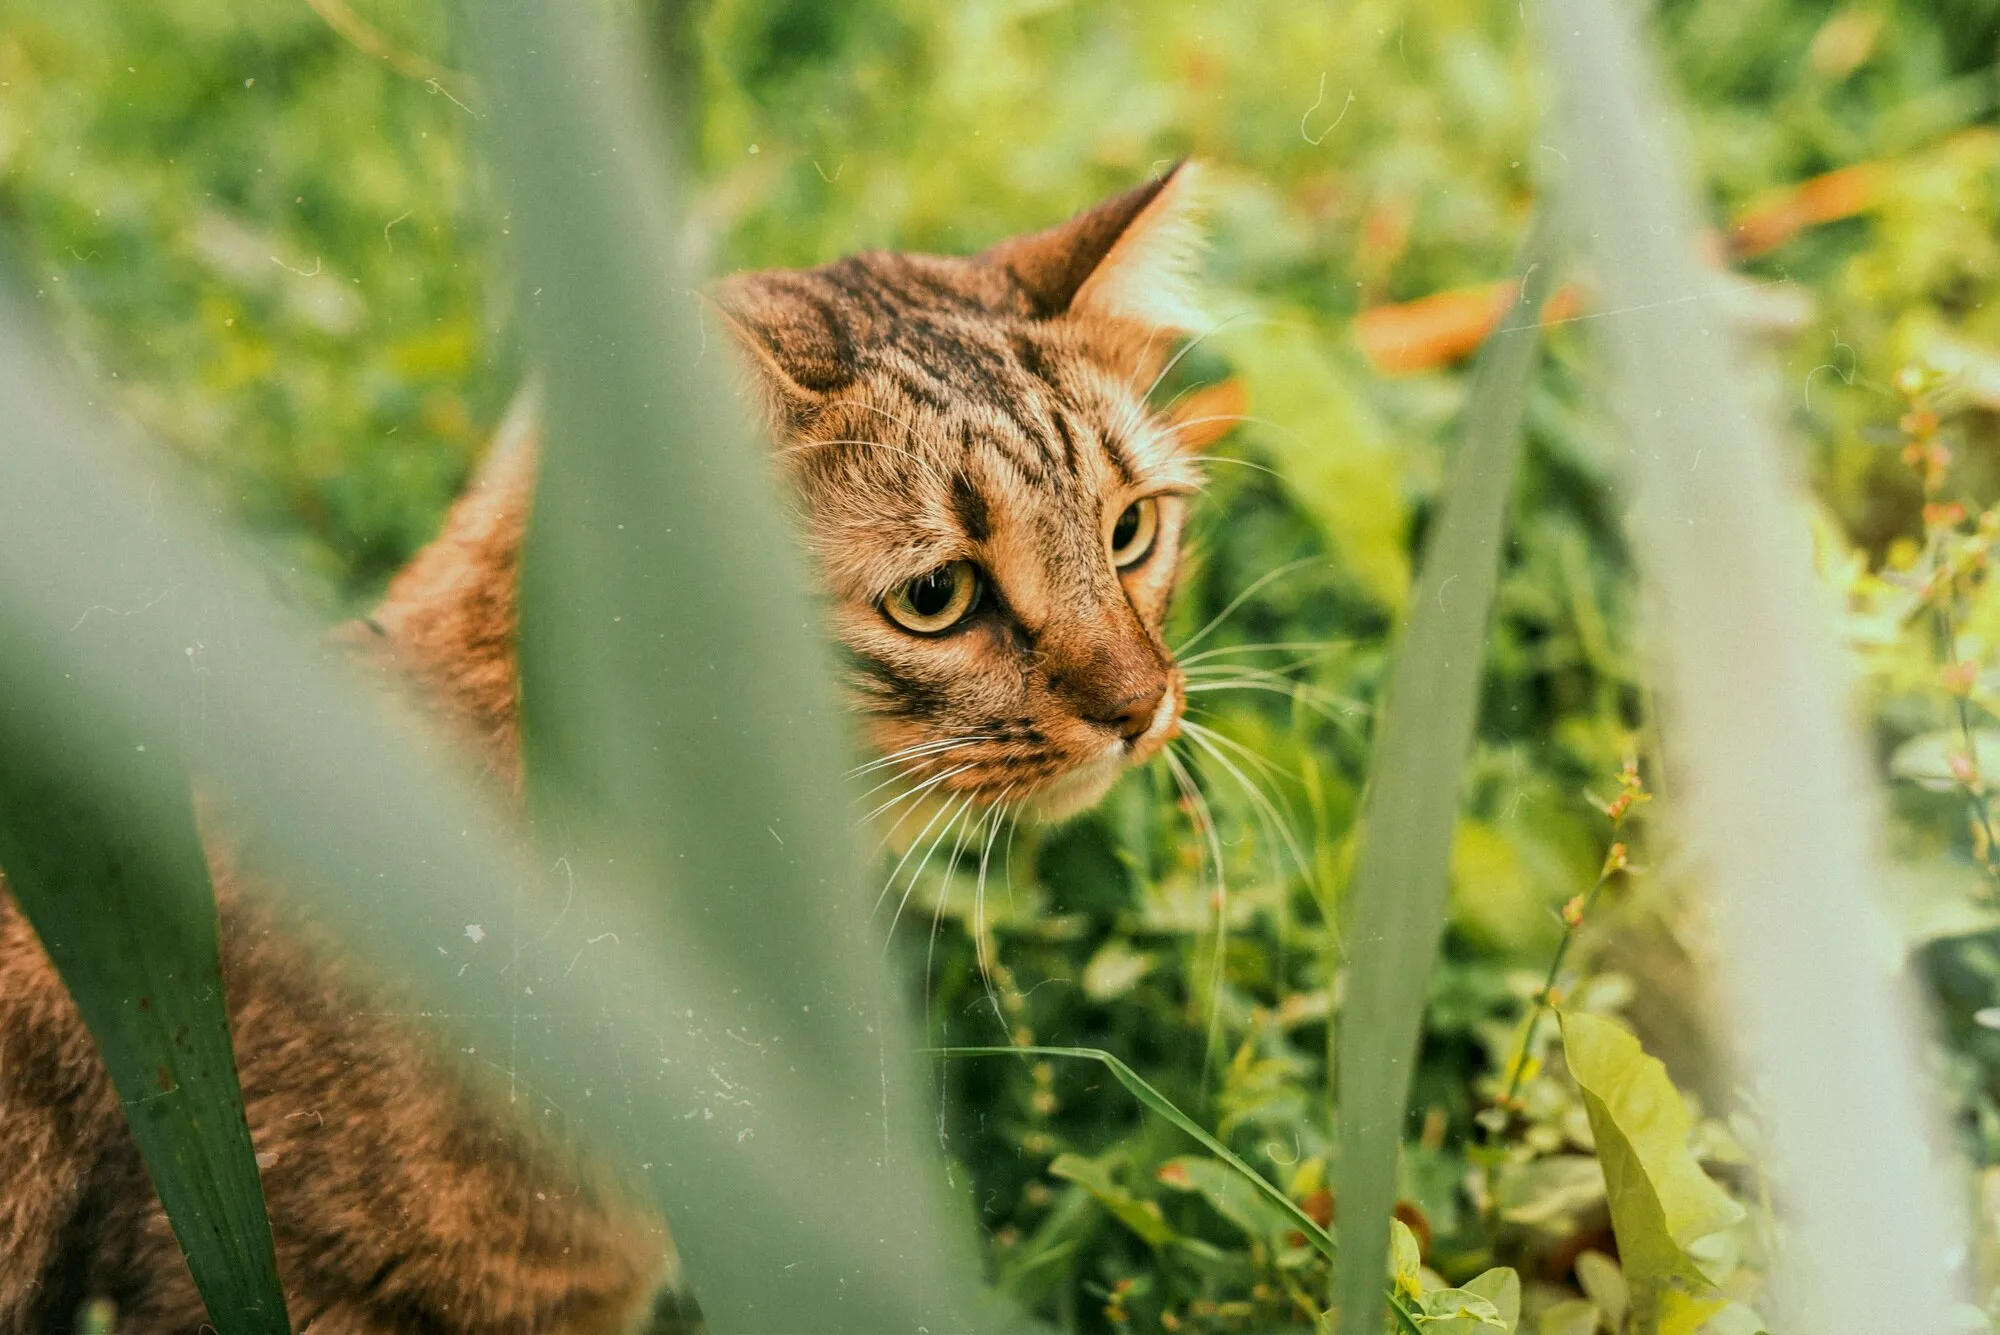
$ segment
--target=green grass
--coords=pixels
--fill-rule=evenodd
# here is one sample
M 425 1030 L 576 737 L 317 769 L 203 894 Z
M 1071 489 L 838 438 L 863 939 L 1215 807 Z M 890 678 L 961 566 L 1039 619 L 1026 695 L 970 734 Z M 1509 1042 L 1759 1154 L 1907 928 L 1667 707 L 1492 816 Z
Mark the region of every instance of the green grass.
M 700 9 L 691 68 L 689 235 L 712 266 L 813 262 L 871 244 L 962 250 L 1055 218 L 1188 152 L 1214 164 L 1209 303 L 1222 325 L 1183 362 L 1184 383 L 1237 377 L 1255 418 L 1219 446 L 1171 641 L 1202 630 L 1197 721 L 1215 750 L 1187 749 L 1194 803 L 1158 768 L 1129 778 L 1090 816 L 997 847 L 979 918 L 973 864 L 924 872 L 888 951 L 928 1047 L 1023 1043 L 1105 1051 L 1300 1209 L 1350 1172 L 1326 1098 L 1333 1003 L 1371 991 L 1339 967 L 1363 931 L 1355 832 L 1390 667 L 1394 628 L 1414 616 L 1412 570 L 1439 543 L 1449 463 L 1474 391 L 1463 367 L 1385 378 L 1356 351 L 1357 311 L 1507 274 L 1551 165 L 1522 11 L 1504 0 L 1389 0 L 1337 9 L 1279 4 L 719 0 Z M 476 79 L 458 105 L 348 44 L 303 4 L 241 13 L 214 0 L 27 2 L 0 35 L 0 209 L 16 242 L 21 286 L 112 407 L 185 465 L 206 508 L 258 533 L 266 584 L 321 619 L 362 605 L 430 530 L 523 375 L 522 274 L 551 260 L 545 222 L 505 215 L 478 140 L 502 115 Z M 1438 956 L 1427 982 L 1406 974 L 1400 1013 L 1423 1021 L 1403 1071 L 1408 1110 L 1375 1126 L 1403 1149 L 1391 1190 L 1431 1224 L 1430 1266 L 1449 1282 L 1506 1262 L 1524 1275 L 1525 1332 L 1579 1282 L 1563 1257 L 1606 1242 L 1574 1186 L 1581 1107 L 1557 1068 L 1532 1072 L 1514 1128 L 1494 1146 L 1477 1130 L 1563 928 L 1553 910 L 1591 885 L 1604 853 L 1600 798 L 1634 746 L 1674 791 L 1641 647 L 1622 431 L 1607 413 L 1609 375 L 1592 317 L 1551 330 L 1532 376 L 1463 776 L 1429 803 L 1457 802 L 1441 914 L 1359 968 Z M 1737 284 L 1806 308 L 1744 358 L 1815 490 L 1822 575 L 1847 603 L 1875 756 L 1951 725 L 1930 635 L 1902 619 L 1896 573 L 1916 569 L 1921 491 L 1900 462 L 1892 373 L 1907 360 L 1976 367 L 2000 345 L 2000 195 L 1992 136 L 1997 5 L 1978 0 L 1893 12 L 1775 0 L 1668 0 L 1653 19 L 1707 210 L 1722 219 L 1813 173 L 1867 160 L 1886 164 L 1875 207 L 1736 266 Z M 935 1065 L 947 1183 L 978 1221 L 987 1276 L 1064 1329 L 1305 1330 L 1332 1282 L 1327 1258 L 1160 1176 L 1189 1146 L 1088 1063 L 1052 1059 Z M 1577 1006 L 1625 1015 L 1701 1102 L 1710 1167 L 1754 1205 L 1762 1168 L 1687 959 L 1688 909 L 1707 884 L 1671 840 L 1641 829 L 1634 860 L 1655 873 L 1606 891 L 1561 980 Z M 1975 1166 L 2000 1165 L 2000 1035 L 1976 1018 L 2000 997 L 2000 965 L 1960 796 L 1904 782 L 1888 792 L 1889 888 L 1908 956 L 1939 1013 L 1958 1142 Z M 324 857 L 376 842 L 384 866 L 422 866 L 425 844 L 372 804 L 339 836 L 307 819 L 356 800 L 285 770 L 249 727 L 188 761 L 232 773 L 261 820 L 306 829 Z M 286 718 L 302 687 L 243 666 L 261 720 L 413 807 L 444 791 L 437 830 L 479 820 L 381 731 Z M 1994 413 L 1961 369 L 1945 393 L 1955 489 L 1976 512 L 2000 492 Z M 442 9 L 356 4 L 398 46 L 460 73 L 476 64 Z M 559 743 L 593 785 L 648 759 L 592 749 L 590 719 Z M 2000 642 L 2000 604 L 1975 580 L 1961 608 L 1968 656 Z M 1754 1302 L 1764 1259 L 1755 1219 L 1735 1236 L 1730 1291 Z M 609 572 L 665 556 L 639 548 L 553 557 Z M 603 999 L 578 995 L 569 1036 L 597 1034 Z M 696 1276 L 722 1265 L 688 1204 Z M 422 977 L 421 952 L 385 933 L 376 943 Z M 793 1162 L 780 1179 L 809 1195 L 822 1166 Z M 558 1086 L 563 1051 L 522 1056 Z M 665 901 L 692 912 L 704 887 L 684 882 Z

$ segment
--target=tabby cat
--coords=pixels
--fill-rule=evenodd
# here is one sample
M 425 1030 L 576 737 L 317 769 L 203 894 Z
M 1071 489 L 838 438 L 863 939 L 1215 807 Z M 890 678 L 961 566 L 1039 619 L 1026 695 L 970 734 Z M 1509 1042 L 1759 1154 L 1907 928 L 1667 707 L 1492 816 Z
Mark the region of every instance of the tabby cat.
M 1092 804 L 1125 767 L 1155 754 L 1177 730 L 1185 689 L 1161 634 L 1205 426 L 1151 412 L 1146 398 L 1194 315 L 1186 294 L 1194 171 L 1185 165 L 1048 230 L 1011 239 L 971 258 L 869 252 L 812 270 L 747 273 L 719 284 L 714 304 L 745 350 L 799 511 L 867 740 L 914 784 L 977 803 L 1022 800 L 1054 819 Z M 219 839 L 210 839 L 222 920 L 223 968 L 241 1076 L 292 1318 L 315 1335 L 403 1332 L 603 1332 L 639 1329 L 668 1270 L 665 1228 L 570 1157 L 517 1128 L 426 1038 L 367 1006 L 368 990 L 270 920 Z M 109 1299 L 124 1333 L 195 1332 L 204 1313 L 89 1037 L 27 923 L 0 885 L 0 1335 L 69 1331 L 86 1299 Z M 385 604 L 355 632 L 368 651 L 408 675 L 508 787 L 520 780 L 513 647 L 516 571 L 534 475 L 535 422 L 517 413 L 439 538 L 393 581 Z

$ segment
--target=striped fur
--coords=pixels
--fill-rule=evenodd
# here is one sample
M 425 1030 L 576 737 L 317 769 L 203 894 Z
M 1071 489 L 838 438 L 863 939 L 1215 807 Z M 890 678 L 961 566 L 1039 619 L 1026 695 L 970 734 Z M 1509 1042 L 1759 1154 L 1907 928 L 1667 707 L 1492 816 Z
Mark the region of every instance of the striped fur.
M 1173 735 L 1184 694 L 1159 630 L 1177 573 L 1184 499 L 1201 481 L 1192 448 L 1146 406 L 1146 396 L 1190 313 L 1182 277 L 1193 170 L 1186 166 L 1057 227 L 968 258 L 868 252 L 816 269 L 746 274 L 723 283 L 717 298 L 762 371 L 780 457 L 791 480 L 871 744 L 884 754 L 960 741 L 904 765 L 913 778 L 944 775 L 938 791 L 1032 799 L 1044 815 L 1059 816 L 1095 800 L 1125 764 L 1150 756 Z M 985 604 L 957 631 L 932 638 L 908 634 L 882 613 L 882 600 L 897 586 L 956 559 L 974 561 L 988 583 Z M 1109 560 L 1109 530 L 1129 503 L 1158 497 L 1162 529 L 1148 560 L 1122 573 Z M 1157 699 L 1154 725 L 1132 738 L 1112 722 L 1132 700 Z

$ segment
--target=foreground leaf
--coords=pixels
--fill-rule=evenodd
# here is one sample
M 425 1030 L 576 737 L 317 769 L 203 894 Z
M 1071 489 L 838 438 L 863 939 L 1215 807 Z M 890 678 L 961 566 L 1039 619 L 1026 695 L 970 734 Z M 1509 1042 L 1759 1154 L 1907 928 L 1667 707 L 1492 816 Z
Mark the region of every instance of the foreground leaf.
M 0 868 L 91 1031 L 214 1328 L 224 1335 L 289 1331 L 268 1222 L 236 1074 L 221 985 L 215 902 L 184 774 L 174 760 L 170 731 L 118 735 L 115 721 L 31 706 L 17 695 L 10 708 L 0 708 Z M 94 782 L 79 752 L 120 750 L 118 784 Z
M 1687 1147 L 1691 1120 L 1661 1061 L 1646 1055 L 1636 1039 L 1613 1023 L 1587 1014 L 1565 1013 L 1561 1017 L 1566 1063 L 1582 1093 L 1606 1181 L 1607 1195 L 1636 1329 L 1647 1334 L 1661 1330 L 1670 1289 L 1680 1284 L 1702 1293 L 1713 1286 L 1686 1250 L 1696 1241 L 1740 1221 L 1745 1211 L 1706 1176 Z M 1672 1310 L 1685 1313 L 1686 1305 L 1677 1303 Z

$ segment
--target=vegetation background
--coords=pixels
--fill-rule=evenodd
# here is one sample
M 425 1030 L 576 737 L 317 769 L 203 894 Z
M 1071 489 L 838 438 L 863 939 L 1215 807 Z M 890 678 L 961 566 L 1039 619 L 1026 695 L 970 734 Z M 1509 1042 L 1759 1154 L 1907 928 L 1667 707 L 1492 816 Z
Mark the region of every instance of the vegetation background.
M 961 251 L 1052 221 L 1187 154 L 1212 166 L 1211 332 L 1183 364 L 1187 384 L 1234 380 L 1250 415 L 1220 446 L 1175 624 L 1196 669 L 1195 801 L 1163 771 L 1133 775 L 1088 819 L 1011 836 L 976 915 L 973 871 L 927 859 L 899 922 L 880 921 L 939 1045 L 1022 1042 L 1109 1048 L 1324 1223 L 1331 1218 L 1328 1024 L 1340 987 L 1329 973 L 1380 672 L 1467 392 L 1462 366 L 1527 225 L 1548 154 L 1521 10 L 1500 0 L 1368 0 L 1345 6 L 1033 0 L 661 0 L 637 13 L 681 88 L 669 115 L 698 183 L 688 240 L 717 268 L 817 262 L 869 246 Z M 0 205 L 18 268 L 74 355 L 115 386 L 116 408 L 187 459 L 219 511 L 261 533 L 286 595 L 330 618 L 360 610 L 434 527 L 526 373 L 515 331 L 507 230 L 476 148 L 481 97 L 450 7 L 431 3 L 8 0 L 0 27 Z M 1664 0 L 1651 17 L 1686 116 L 1683 141 L 1717 219 L 1712 317 L 1748 328 L 1817 503 L 1811 520 L 1890 793 L 1891 898 L 1931 993 L 1982 1243 L 1969 1260 L 1982 1299 L 2000 1284 L 2000 925 L 1982 809 L 2000 600 L 1986 591 L 1983 511 L 2000 491 L 2000 81 L 2000 2 Z M 1566 926 L 1561 911 L 1600 879 L 1628 757 L 1660 788 L 1621 506 L 1617 434 L 1598 414 L 1588 273 L 1578 273 L 1537 373 L 1453 868 L 1451 921 L 1413 1092 L 1402 1195 L 1433 1284 L 1512 1264 L 1525 1281 L 1523 1330 L 1569 1335 L 1624 1321 L 1627 1305 L 1586 1110 L 1543 1033 L 1503 1116 L 1526 1017 Z M 970 1180 L 994 1278 L 1066 1329 L 1308 1330 L 1325 1261 L 1091 1063 L 940 1062 L 941 1139 Z M 1748 1093 L 1724 1069 L 1702 985 L 1697 873 L 1641 817 L 1617 832 L 1647 876 L 1613 876 L 1564 963 L 1566 1004 L 1629 1022 L 1696 1107 L 1695 1155 L 1749 1209 L 1702 1253 L 1732 1305 L 1697 1317 L 1721 1335 L 1748 1335 L 1771 1224 Z M 1959 565 L 1942 635 L 1933 573 L 1941 552 Z

